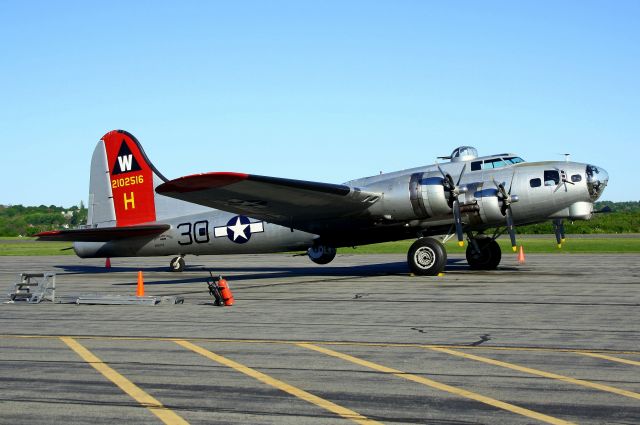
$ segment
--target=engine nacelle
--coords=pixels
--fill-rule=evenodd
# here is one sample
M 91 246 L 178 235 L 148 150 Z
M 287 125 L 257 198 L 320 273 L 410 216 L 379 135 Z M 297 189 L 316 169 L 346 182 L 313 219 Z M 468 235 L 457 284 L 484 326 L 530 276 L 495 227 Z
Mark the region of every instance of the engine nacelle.
M 479 212 L 480 218 L 484 224 L 500 224 L 504 222 L 505 217 L 502 213 L 501 208 L 501 202 L 497 196 L 483 196 L 477 198 L 479 208 Z
M 448 203 L 448 194 L 443 185 L 443 179 L 441 174 L 437 172 L 430 173 L 415 173 L 403 179 L 395 179 L 384 181 L 369 187 L 373 190 L 379 191 L 384 194 L 381 200 L 372 206 L 369 211 L 374 215 L 378 215 L 390 220 L 404 220 L 423 219 L 451 215 L 451 208 Z
M 451 214 L 452 209 L 449 205 L 449 195 L 443 185 L 443 179 L 441 174 L 436 172 L 431 173 L 425 173 L 421 175 L 420 182 L 420 197 L 425 210 L 429 217 L 439 217 Z

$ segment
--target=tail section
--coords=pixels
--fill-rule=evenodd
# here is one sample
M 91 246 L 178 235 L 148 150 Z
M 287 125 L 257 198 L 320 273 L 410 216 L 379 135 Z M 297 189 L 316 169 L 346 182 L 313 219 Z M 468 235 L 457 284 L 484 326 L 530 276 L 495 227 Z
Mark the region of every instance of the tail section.
M 158 172 L 148 159 L 142 147 L 136 138 L 128 132 L 121 130 L 114 130 L 104 135 L 95 148 L 92 159 L 91 170 L 88 224 L 93 227 L 116 226 L 128 226 L 156 221 L 155 187 L 168 179 Z

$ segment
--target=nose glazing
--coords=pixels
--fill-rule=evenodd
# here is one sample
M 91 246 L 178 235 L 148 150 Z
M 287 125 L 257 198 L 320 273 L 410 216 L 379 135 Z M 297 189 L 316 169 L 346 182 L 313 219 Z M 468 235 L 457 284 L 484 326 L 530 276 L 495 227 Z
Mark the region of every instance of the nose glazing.
M 586 170 L 587 181 L 587 185 L 591 199 L 594 201 L 598 199 L 601 195 L 608 183 L 609 177 L 608 173 L 603 168 L 593 165 L 587 165 Z

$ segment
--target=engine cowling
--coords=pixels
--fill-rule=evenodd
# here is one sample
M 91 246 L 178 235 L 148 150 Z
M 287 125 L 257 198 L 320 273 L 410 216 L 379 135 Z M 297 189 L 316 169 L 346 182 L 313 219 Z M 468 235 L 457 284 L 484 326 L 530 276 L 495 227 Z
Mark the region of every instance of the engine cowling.
M 436 172 L 431 173 L 424 173 L 420 181 L 420 195 L 426 212 L 429 217 L 438 217 L 448 215 L 450 214 L 452 210 L 449 204 L 449 195 L 444 188 L 443 181 L 441 174 Z
M 381 200 L 373 205 L 369 210 L 372 215 L 384 217 L 389 220 L 407 220 L 445 217 L 451 215 L 452 209 L 449 203 L 449 194 L 443 184 L 443 176 L 438 172 L 430 172 L 428 173 L 415 173 L 403 179 L 396 178 L 380 182 L 376 185 L 369 186 L 371 190 L 379 191 L 384 194 Z M 407 198 L 407 188 L 409 193 Z
M 380 182 L 376 185 L 370 186 L 371 190 L 379 191 L 384 194 L 381 200 L 373 205 L 370 209 L 371 213 L 389 220 L 404 220 L 423 219 L 451 214 L 451 209 L 448 204 L 448 195 L 443 187 L 442 176 L 438 173 L 415 173 L 404 178 L 395 178 Z
M 500 224 L 504 222 L 505 217 L 501 209 L 500 199 L 496 196 L 483 196 L 478 198 L 477 199 L 479 208 L 479 212 L 480 218 L 484 224 Z

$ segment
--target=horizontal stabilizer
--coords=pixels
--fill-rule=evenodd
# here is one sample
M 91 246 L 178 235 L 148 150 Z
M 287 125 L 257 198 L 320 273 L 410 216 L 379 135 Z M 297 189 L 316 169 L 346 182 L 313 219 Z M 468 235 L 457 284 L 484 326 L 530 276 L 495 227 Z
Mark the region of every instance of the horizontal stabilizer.
M 155 225 L 144 225 L 113 227 L 78 229 L 59 230 L 42 232 L 35 235 L 41 241 L 61 241 L 94 242 L 106 242 L 110 241 L 136 237 L 157 235 L 171 228 L 169 224 L 157 224 Z

